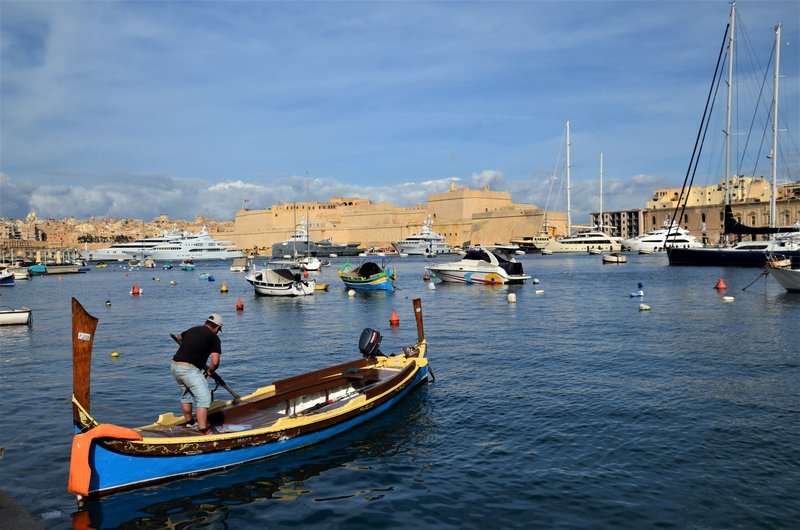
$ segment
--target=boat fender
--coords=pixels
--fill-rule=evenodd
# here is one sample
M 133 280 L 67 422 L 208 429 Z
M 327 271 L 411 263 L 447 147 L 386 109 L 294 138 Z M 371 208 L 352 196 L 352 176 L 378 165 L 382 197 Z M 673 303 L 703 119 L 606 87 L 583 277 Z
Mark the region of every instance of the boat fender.
M 84 433 L 76 434 L 73 439 L 69 473 L 68 490 L 73 493 L 84 496 L 89 494 L 90 481 L 93 473 L 89 462 L 89 454 L 94 440 L 101 438 L 119 438 L 129 440 L 142 440 L 141 434 L 131 429 L 110 424 L 101 424 Z

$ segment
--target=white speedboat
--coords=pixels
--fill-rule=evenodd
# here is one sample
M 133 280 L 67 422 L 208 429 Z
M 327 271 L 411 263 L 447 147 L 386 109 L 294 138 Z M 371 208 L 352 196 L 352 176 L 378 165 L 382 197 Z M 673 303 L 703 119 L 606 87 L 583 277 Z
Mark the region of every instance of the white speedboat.
M 543 249 L 556 253 L 599 251 L 615 252 L 622 250 L 622 242 L 621 238 L 609 235 L 599 230 L 591 229 L 581 229 L 569 236 L 558 239 L 552 239 L 546 242 Z
M 236 249 L 232 243 L 215 239 L 208 233 L 207 226 L 203 227 L 198 233 L 182 232 L 175 229 L 165 231 L 161 236 L 148 238 L 144 238 L 129 242 L 115 244 L 107 248 L 81 251 L 81 258 L 88 261 L 127 261 L 131 259 L 143 259 L 147 256 L 153 260 L 178 261 L 188 259 L 200 260 L 223 259 L 230 259 L 244 257 L 242 253 Z
M 315 279 L 303 279 L 301 275 L 294 273 L 289 269 L 272 269 L 266 268 L 258 270 L 253 268 L 244 278 L 253 286 L 257 295 L 268 296 L 300 296 L 313 295 L 315 290 Z
M 431 230 L 433 222 L 429 214 L 425 221 L 421 232 L 410 236 L 400 241 L 393 243 L 398 252 L 409 255 L 423 255 L 427 256 L 453 253 L 453 249 L 446 242 L 443 236 Z
M 524 273 L 522 265 L 512 256 L 508 254 L 508 249 L 503 247 L 495 247 L 491 248 L 482 247 L 470 249 L 460 261 L 430 265 L 424 267 L 444 282 L 465 283 L 469 284 L 474 283 L 493 285 L 523 283 L 531 277 Z
M 687 230 L 678 226 L 673 222 L 667 219 L 660 229 L 652 230 L 633 238 L 623 240 L 623 246 L 631 251 L 645 254 L 655 252 L 665 251 L 668 246 L 674 248 L 698 248 L 703 245 Z

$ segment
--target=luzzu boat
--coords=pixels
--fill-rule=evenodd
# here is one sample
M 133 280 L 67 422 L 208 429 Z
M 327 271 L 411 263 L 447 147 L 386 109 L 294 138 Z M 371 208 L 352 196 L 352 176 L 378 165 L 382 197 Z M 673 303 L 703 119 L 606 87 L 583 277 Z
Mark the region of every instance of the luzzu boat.
M 373 262 L 369 261 L 363 262 L 359 267 L 354 267 L 347 260 L 337 272 L 340 278 L 346 286 L 354 289 L 367 290 L 378 290 L 393 291 L 396 274 L 394 269 L 386 269 Z
M 389 357 L 380 352 L 380 333 L 365 328 L 358 343 L 363 358 L 274 382 L 248 395 L 224 402 L 214 401 L 209 410 L 208 422 L 220 432 L 203 436 L 195 429 L 188 427 L 185 419 L 172 413 L 161 414 L 154 424 L 133 428 L 100 423 L 91 415 L 89 389 L 92 346 L 98 319 L 91 316 L 74 297 L 72 301 L 73 325 L 72 333 L 74 390 L 72 400 L 75 431 L 72 449 L 68 489 L 80 499 L 100 496 L 185 476 L 201 474 L 276 455 L 316 443 L 340 434 L 389 410 L 416 387 L 428 380 L 429 371 L 420 300 L 413 301 L 417 327 L 418 342 Z

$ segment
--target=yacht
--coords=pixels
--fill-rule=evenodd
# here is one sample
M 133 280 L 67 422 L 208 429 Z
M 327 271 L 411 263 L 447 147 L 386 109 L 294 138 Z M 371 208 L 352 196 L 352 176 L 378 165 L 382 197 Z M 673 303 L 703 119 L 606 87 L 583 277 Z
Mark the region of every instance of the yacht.
M 111 260 L 124 261 L 132 259 L 142 259 L 146 257 L 155 260 L 166 260 L 177 261 L 189 259 L 198 260 L 223 259 L 231 259 L 245 256 L 229 242 L 216 240 L 209 233 L 205 225 L 198 233 L 183 232 L 173 229 L 166 231 L 160 236 L 140 239 L 130 242 L 115 244 L 108 248 L 82 251 L 81 258 L 88 261 L 107 261 Z
M 424 255 L 428 256 L 433 255 L 454 253 L 452 249 L 446 242 L 444 237 L 431 230 L 433 222 L 429 214 L 425 221 L 421 232 L 408 237 L 400 241 L 393 243 L 398 252 L 409 255 Z
M 497 246 L 493 247 L 480 247 L 469 249 L 460 261 L 447 263 L 440 263 L 426 266 L 427 270 L 438 277 L 444 282 L 465 283 L 469 284 L 476 283 L 491 285 L 497 285 L 523 283 L 531 277 L 524 273 L 522 265 L 510 254 L 510 250 L 515 250 L 519 247 L 510 247 Z
M 572 233 L 572 235 L 558 239 L 551 239 L 545 243 L 542 249 L 555 253 L 580 252 L 584 252 L 595 250 L 614 252 L 622 250 L 622 238 L 611 236 L 600 230 L 584 228 Z
M 285 241 L 274 243 L 271 248 L 272 256 L 274 258 L 292 259 L 299 256 L 319 256 L 326 257 L 349 256 L 357 256 L 361 250 L 358 249 L 359 243 L 333 243 L 330 237 L 325 239 L 315 242 L 310 239 L 305 218 L 303 218 L 300 223 L 295 227 L 295 231 L 289 239 Z
M 665 251 L 668 246 L 674 248 L 700 248 L 702 245 L 689 231 L 678 226 L 672 221 L 666 220 L 660 229 L 652 230 L 633 238 L 623 240 L 623 246 L 632 252 L 647 253 Z

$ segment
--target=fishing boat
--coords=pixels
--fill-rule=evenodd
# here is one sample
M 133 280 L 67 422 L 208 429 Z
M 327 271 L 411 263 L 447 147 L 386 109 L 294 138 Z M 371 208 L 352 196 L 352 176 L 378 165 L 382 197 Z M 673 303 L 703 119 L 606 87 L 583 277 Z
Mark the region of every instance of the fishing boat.
M 247 259 L 243 257 L 241 258 L 234 258 L 230 267 L 230 272 L 245 272 L 247 265 Z
M 723 181 L 725 189 L 723 235 L 734 236 L 740 239 L 744 236 L 756 237 L 760 235 L 768 239 L 760 241 L 721 241 L 719 245 L 700 248 L 667 248 L 670 265 L 733 266 L 764 267 L 771 255 L 778 254 L 791 258 L 800 258 L 800 224 L 778 227 L 776 223 L 777 155 L 770 156 L 772 181 L 769 208 L 769 227 L 746 226 L 734 217 L 731 204 L 731 188 L 738 186 L 738 178 L 731 175 L 731 137 L 735 133 L 731 130 L 733 101 L 740 99 L 733 97 L 733 66 L 736 20 L 736 3 L 732 2 L 724 38 L 727 42 L 727 97 L 725 160 L 726 173 Z M 772 130 L 771 153 L 779 153 L 778 132 L 778 98 L 779 94 L 781 25 L 775 26 L 772 99 L 771 112 Z M 687 189 L 691 189 L 694 177 L 687 172 L 676 209 L 681 209 L 680 216 L 673 215 L 673 219 L 683 216 L 689 197 Z M 690 164 L 696 169 L 698 161 L 695 154 L 702 152 L 699 134 Z M 710 101 L 707 105 L 700 131 L 708 125 Z M 722 71 L 718 67 L 714 74 L 713 87 Z
M 196 265 L 193 259 L 186 259 L 181 262 L 180 265 L 181 270 L 188 271 L 192 271 L 196 269 Z
M 0 325 L 30 325 L 32 320 L 31 314 L 32 314 L 31 310 L 25 307 L 21 307 L 20 309 L 14 309 L 9 306 L 0 306 Z
M 468 250 L 461 260 L 453 262 L 426 265 L 426 269 L 444 282 L 473 284 L 474 283 L 492 285 L 517 284 L 523 283 L 531 277 L 524 273 L 522 264 L 515 259 L 511 253 L 519 247 L 513 246 L 503 246 L 497 245 L 492 247 L 478 247 Z
M 393 291 L 396 277 L 396 270 L 383 267 L 372 261 L 365 261 L 358 266 L 354 266 L 347 260 L 337 272 L 340 278 L 346 286 L 353 289 L 366 290 L 378 290 Z
M 92 416 L 90 406 L 90 380 L 92 347 L 98 322 L 74 297 L 72 301 L 73 388 L 72 403 L 75 433 L 72 446 L 68 490 L 82 500 L 182 477 L 206 473 L 273 456 L 323 441 L 387 412 L 415 388 L 428 380 L 429 371 L 420 300 L 413 301 L 417 327 L 417 342 L 390 356 L 384 355 L 380 350 L 381 333 L 368 328 L 362 332 L 359 342 L 362 358 L 274 382 L 247 395 L 227 401 L 214 401 L 209 409 L 208 421 L 219 432 L 203 436 L 194 428 L 188 428 L 186 419 L 173 413 L 161 414 L 153 424 L 133 428 L 102 423 Z
M 245 276 L 245 280 L 253 286 L 257 295 L 268 296 L 302 296 L 313 295 L 315 290 L 315 279 L 303 279 L 301 274 L 296 274 L 289 269 L 283 268 L 274 269 L 268 268 L 257 270 L 254 268 Z

